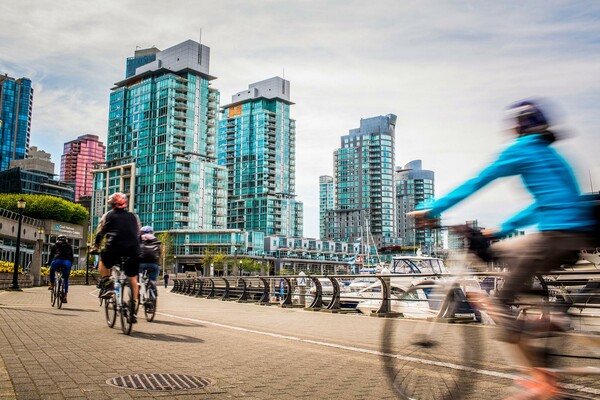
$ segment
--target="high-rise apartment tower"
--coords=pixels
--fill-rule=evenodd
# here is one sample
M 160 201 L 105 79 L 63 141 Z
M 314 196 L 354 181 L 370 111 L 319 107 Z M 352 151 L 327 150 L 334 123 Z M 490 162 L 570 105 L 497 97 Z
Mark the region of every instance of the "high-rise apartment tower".
M 104 161 L 106 149 L 103 143 L 99 141 L 98 135 L 86 134 L 64 144 L 63 154 L 61 158 L 60 177 L 61 181 L 74 183 L 75 191 L 75 201 L 79 201 L 81 196 L 91 196 L 93 184 L 93 175 L 94 165 Z
M 33 91 L 31 79 L 25 78 L 15 79 L 6 75 L 0 76 L 0 171 L 8 169 L 12 160 L 20 160 L 25 159 L 30 140 L 31 121 L 33 100 Z
M 422 170 L 422 160 L 415 160 L 408 163 L 403 167 L 398 167 L 395 172 L 396 191 L 396 195 L 398 218 L 398 235 L 401 239 L 404 246 L 413 246 L 420 247 L 430 253 L 435 240 L 434 233 L 431 229 L 416 229 L 414 218 L 405 216 L 409 212 L 414 211 L 417 205 L 433 198 L 435 194 L 434 187 L 434 172 L 429 170 Z
M 228 227 L 234 229 L 261 231 L 268 235 L 281 235 L 301 237 L 303 230 L 303 204 L 295 200 L 295 122 L 290 115 L 290 82 L 279 77 L 276 77 L 249 85 L 249 88 L 234 95 L 231 104 L 222 107 L 222 117 L 219 123 L 219 164 L 226 167 L 229 173 L 228 188 Z
M 335 209 L 335 190 L 333 176 L 324 175 L 319 177 L 319 208 L 320 238 L 324 238 L 327 237 L 327 211 Z
M 347 234 L 345 240 L 352 240 L 360 236 L 370 234 L 379 246 L 392 242 L 396 235 L 396 226 L 394 188 L 393 182 L 395 145 L 395 135 L 396 115 L 389 114 L 384 116 L 361 119 L 359 128 L 350 130 L 348 135 L 342 136 L 340 148 L 334 152 L 334 165 L 336 186 L 336 207 L 346 215 L 352 210 L 356 210 L 356 221 L 368 215 L 367 225 Z M 333 238 L 341 240 L 335 233 Z
M 110 97 L 108 135 L 106 149 L 106 163 L 95 170 L 94 191 L 92 202 L 92 224 L 96 223 L 106 208 L 106 198 L 115 191 L 130 191 L 131 203 L 143 224 L 151 225 L 158 231 L 176 229 L 220 229 L 226 227 L 226 169 L 216 164 L 216 126 L 220 92 L 210 87 L 210 82 L 216 78 L 209 75 L 210 48 L 189 40 L 162 51 L 151 51 L 153 60 L 147 60 L 135 69 L 135 73 L 112 87 Z

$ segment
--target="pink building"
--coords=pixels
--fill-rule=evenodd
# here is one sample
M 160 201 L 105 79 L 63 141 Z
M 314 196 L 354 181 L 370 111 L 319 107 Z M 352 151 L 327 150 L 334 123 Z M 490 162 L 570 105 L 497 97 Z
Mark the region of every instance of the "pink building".
M 93 185 L 93 178 L 92 171 L 96 162 L 103 162 L 105 159 L 106 148 L 96 135 L 87 134 L 83 135 L 72 141 L 65 143 L 61 163 L 60 175 L 61 181 L 70 182 L 75 182 L 75 201 L 78 202 L 81 196 L 91 196 Z

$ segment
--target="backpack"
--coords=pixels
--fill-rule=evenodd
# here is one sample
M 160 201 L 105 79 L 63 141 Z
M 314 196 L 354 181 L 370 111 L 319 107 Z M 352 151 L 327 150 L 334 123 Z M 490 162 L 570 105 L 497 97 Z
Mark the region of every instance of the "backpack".
M 160 256 L 160 241 L 156 240 L 142 240 L 140 247 L 140 260 L 143 262 L 147 262 L 158 263 Z

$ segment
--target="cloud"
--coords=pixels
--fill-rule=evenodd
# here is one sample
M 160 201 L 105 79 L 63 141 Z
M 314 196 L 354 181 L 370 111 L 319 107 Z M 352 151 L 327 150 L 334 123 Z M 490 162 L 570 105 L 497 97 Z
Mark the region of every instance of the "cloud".
M 226 0 L 218 2 L 179 0 L 166 7 L 164 2 L 131 0 L 102 2 L 10 0 L 0 3 L 0 72 L 32 78 L 35 90 L 32 142 L 52 153 L 55 161 L 60 159 L 62 143 L 86 132 L 106 137 L 109 92 L 113 83 L 123 78 L 126 58 L 133 55 L 136 46 L 166 48 L 188 39 L 198 40 L 202 28 L 202 42 L 211 48 L 211 74 L 219 78 L 211 84 L 221 92 L 221 104 L 227 104 L 232 95 L 254 82 L 278 75 L 291 80 L 292 116 L 297 122 L 297 198 L 305 203 L 305 236 L 318 236 L 318 175 L 333 174 L 333 151 L 339 147 L 340 136 L 357 127 L 361 118 L 392 113 L 397 114 L 396 157 L 398 166 L 414 159 L 423 159 L 424 168 L 435 170 L 438 195 L 446 192 L 491 160 L 508 137 L 502 131 L 502 109 L 510 102 L 524 97 L 545 96 L 555 100 L 562 110 L 573 138 L 558 147 L 577 162 L 577 173 L 586 188 L 589 170 L 600 188 L 599 131 L 600 78 L 600 5 L 587 2 L 549 3 L 544 1 L 483 3 L 477 2 L 388 1 L 369 2 L 348 0 L 283 2 L 272 0 L 245 2 Z M 487 212 L 486 208 L 516 210 L 528 200 L 499 184 L 497 188 L 448 214 L 448 218 L 476 219 L 479 215 L 493 223 L 505 216 Z M 498 207 L 499 202 L 509 203 L 511 207 Z M 28 15 L 24 21 L 13 16 Z

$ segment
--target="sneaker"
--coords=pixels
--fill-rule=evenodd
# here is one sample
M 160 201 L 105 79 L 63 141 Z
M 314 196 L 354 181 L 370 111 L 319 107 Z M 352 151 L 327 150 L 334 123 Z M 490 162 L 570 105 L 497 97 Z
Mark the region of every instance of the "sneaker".
M 65 304 L 68 303 L 67 299 L 67 295 L 66 294 L 64 295 L 63 296 L 62 302 Z
M 531 376 L 520 378 L 516 380 L 517 387 L 517 391 L 506 400 L 557 400 L 561 394 L 561 393 L 558 387 L 557 376 L 551 372 L 538 368 L 534 368 L 531 372 Z
M 101 290 L 99 297 L 106 299 L 111 297 L 114 293 L 114 284 L 111 278 L 102 278 L 102 281 L 100 282 Z
M 131 305 L 130 310 L 134 310 L 133 311 L 130 316 L 131 320 L 131 323 L 137 323 L 137 317 L 136 315 L 137 305 L 135 300 L 133 300 Z

